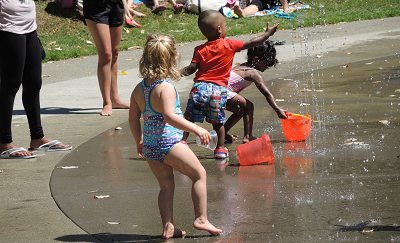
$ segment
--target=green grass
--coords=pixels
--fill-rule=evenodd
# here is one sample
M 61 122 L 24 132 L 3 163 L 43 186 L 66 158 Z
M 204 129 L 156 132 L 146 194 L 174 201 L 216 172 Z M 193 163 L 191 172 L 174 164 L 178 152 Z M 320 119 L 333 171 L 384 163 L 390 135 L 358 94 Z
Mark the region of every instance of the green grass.
M 290 20 L 270 16 L 242 18 L 238 19 L 226 18 L 228 36 L 263 32 L 267 22 L 271 24 L 280 23 L 279 30 L 337 23 L 400 16 L 400 0 L 334 0 L 326 1 L 318 0 L 307 2 L 312 8 L 295 12 L 304 16 Z M 86 42 L 93 42 L 90 32 L 83 22 L 83 12 L 77 9 L 61 9 L 52 1 L 36 1 L 37 13 L 38 32 L 47 54 L 45 62 L 97 54 L 95 46 Z M 140 28 L 130 28 L 124 24 L 124 29 L 120 49 L 125 51 L 130 47 L 143 45 L 147 34 L 154 33 L 162 33 L 171 35 L 179 42 L 186 42 L 205 39 L 197 27 L 197 21 L 198 15 L 184 12 L 175 15 L 171 4 L 166 3 L 168 9 L 156 15 L 151 12 L 151 6 L 141 5 L 136 9 L 148 16 L 141 18 L 135 16 L 135 20 L 144 27 Z M 61 52 L 55 48 L 62 48 Z

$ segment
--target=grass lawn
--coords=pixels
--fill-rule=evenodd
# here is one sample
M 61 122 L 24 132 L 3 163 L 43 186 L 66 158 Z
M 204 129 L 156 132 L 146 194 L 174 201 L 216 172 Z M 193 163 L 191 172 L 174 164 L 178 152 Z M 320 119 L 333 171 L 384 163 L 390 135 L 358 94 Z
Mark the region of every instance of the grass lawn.
M 227 36 L 263 32 L 267 22 L 270 22 L 271 26 L 275 23 L 280 23 L 279 29 L 289 29 L 344 22 L 400 16 L 400 0 L 331 0 L 327 1 L 317 0 L 308 2 L 304 1 L 310 5 L 311 9 L 297 11 L 296 13 L 304 16 L 289 20 L 270 16 L 239 18 L 241 19 L 227 18 Z M 63 9 L 59 7 L 52 1 L 36 1 L 38 32 L 47 54 L 45 62 L 97 54 L 90 32 L 83 22 L 83 12 L 77 9 Z M 171 35 L 179 42 L 186 42 L 205 39 L 197 27 L 197 21 L 198 15 L 185 12 L 175 14 L 171 3 L 165 3 L 168 9 L 156 15 L 151 12 L 152 6 L 140 5 L 136 10 L 148 16 L 140 18 L 135 16 L 135 20 L 144 27 L 138 28 L 132 28 L 124 25 L 120 50 L 126 50 L 130 47 L 143 45 L 148 33 L 162 33 Z

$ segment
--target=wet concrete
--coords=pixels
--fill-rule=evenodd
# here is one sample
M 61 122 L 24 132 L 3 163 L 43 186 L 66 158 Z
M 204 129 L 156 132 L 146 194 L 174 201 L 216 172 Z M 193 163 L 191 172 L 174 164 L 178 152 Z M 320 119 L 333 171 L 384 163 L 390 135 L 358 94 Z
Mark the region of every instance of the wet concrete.
M 260 136 L 265 132 L 271 137 L 276 164 L 240 167 L 234 152 L 239 143 L 227 145 L 231 152 L 229 164 L 216 163 L 210 150 L 197 147 L 192 136 L 189 144 L 208 172 L 209 220 L 225 232 L 220 236 L 214 238 L 192 228 L 193 212 L 190 197 L 190 180 L 178 173 L 175 201 L 175 224 L 189 233 L 185 240 L 175 239 L 168 242 L 322 242 L 341 241 L 400 242 L 398 206 L 399 147 L 398 120 L 399 95 L 398 90 L 399 50 L 399 18 L 383 19 L 280 31 L 275 34 L 275 39 L 288 41 L 286 45 L 277 46 L 279 65 L 263 74 L 275 98 L 282 100 L 280 106 L 296 113 L 309 114 L 313 117 L 312 133 L 306 142 L 288 143 L 282 132 L 280 121 L 254 86 L 248 88 L 242 93 L 256 104 L 254 135 Z M 95 74 L 97 56 L 44 64 L 44 83 L 41 94 L 43 126 L 48 137 L 74 145 L 72 152 L 48 153 L 31 160 L 2 160 L 0 166 L 0 194 L 0 242 L 157 242 L 162 229 L 156 202 L 158 186 L 146 163 L 137 157 L 133 139 L 128 129 L 126 110 L 116 110 L 112 117 L 99 117 L 101 99 Z M 120 53 L 119 67 L 129 73 L 119 77 L 120 98 L 127 101 L 138 80 L 137 62 L 141 49 Z M 20 99 L 17 95 L 13 120 L 13 133 L 16 144 L 27 147 L 29 140 L 27 124 Z M 201 42 L 180 43 L 179 49 L 183 65 L 190 61 L 193 48 Z M 192 77 L 187 77 L 176 84 L 184 108 Z M 349 137 L 368 145 L 342 145 Z M 243 130 L 240 122 L 231 132 L 242 136 Z M 236 55 L 234 62 L 242 62 L 245 58 L 244 52 Z M 238 39 L 249 39 L 255 35 L 234 37 Z M 79 166 L 75 169 L 62 169 L 63 166 Z M 383 125 L 381 120 L 387 120 L 391 124 Z M 109 198 L 93 199 L 108 194 Z M 113 129 L 118 126 L 123 128 L 118 131 Z M 351 62 L 348 68 L 342 67 Z
M 225 232 L 220 236 L 214 238 L 192 228 L 193 211 L 190 195 L 191 180 L 176 172 L 175 221 L 176 226 L 187 231 L 186 242 L 289 242 L 350 241 L 367 241 L 375 242 L 400 241 L 400 210 L 398 186 L 400 173 L 399 144 L 400 133 L 398 117 L 399 99 L 398 85 L 400 81 L 400 59 L 398 55 L 373 60 L 351 63 L 347 68 L 339 66 L 270 81 L 272 93 L 282 101 L 279 105 L 293 112 L 313 115 L 312 135 L 304 142 L 289 143 L 283 135 L 280 121 L 267 106 L 265 100 L 253 86 L 243 92 L 244 97 L 250 97 L 256 106 L 254 132 L 259 138 L 264 132 L 270 136 L 275 156 L 275 165 L 239 166 L 235 150 L 239 142 L 227 145 L 231 152 L 228 163 L 223 164 L 213 159 L 212 151 L 196 146 L 194 140 L 190 140 L 189 145 L 199 158 L 208 173 L 208 197 L 209 220 Z M 126 242 L 159 241 L 159 235 L 162 229 L 157 204 L 158 186 L 145 161 L 136 155 L 134 142 L 127 123 L 122 123 L 122 130 L 111 129 L 87 141 L 60 161 L 53 173 L 50 184 L 53 197 L 63 212 L 85 231 L 104 242 Z M 243 129 L 240 122 L 231 133 L 241 134 Z M 364 143 L 350 145 L 344 141 L 352 138 Z M 78 169 L 62 169 L 62 166 L 79 166 Z M 109 198 L 95 199 L 99 195 L 109 195 Z M 183 241 L 175 239 L 170 242 Z

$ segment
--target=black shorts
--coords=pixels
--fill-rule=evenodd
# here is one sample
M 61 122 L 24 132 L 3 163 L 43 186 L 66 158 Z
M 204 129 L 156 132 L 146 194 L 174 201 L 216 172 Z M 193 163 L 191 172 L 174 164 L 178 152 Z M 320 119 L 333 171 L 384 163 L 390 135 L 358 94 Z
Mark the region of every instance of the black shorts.
M 98 23 L 109 25 L 109 27 L 118 27 L 123 25 L 124 19 L 123 12 L 124 14 L 124 8 L 122 0 L 83 0 L 83 7 L 84 19 L 88 19 Z M 86 26 L 86 21 L 85 24 Z
M 281 2 L 278 0 L 252 0 L 250 5 L 254 5 L 257 6 L 259 11 L 264 11 L 262 10 L 268 9 L 274 6 L 281 6 Z M 286 1 L 289 3 L 290 1 L 291 0 Z

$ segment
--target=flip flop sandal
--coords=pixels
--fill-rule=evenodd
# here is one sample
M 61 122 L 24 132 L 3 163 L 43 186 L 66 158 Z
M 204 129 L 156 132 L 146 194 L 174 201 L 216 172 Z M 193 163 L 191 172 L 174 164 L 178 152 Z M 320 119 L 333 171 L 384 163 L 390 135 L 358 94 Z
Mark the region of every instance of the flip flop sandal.
M 274 42 L 274 45 L 283 45 L 287 42 L 285 41 L 274 40 L 273 44 Z
M 181 12 L 184 6 L 185 5 L 180 4 L 176 4 L 172 7 L 174 7 L 175 12 Z
M 157 14 L 157 13 L 165 10 L 168 8 L 164 5 L 155 5 L 152 10 L 153 13 Z
M 218 149 L 214 150 L 214 155 L 215 159 L 224 159 L 228 157 L 229 153 L 227 148 L 226 147 L 223 149 Z
M 51 141 L 42 145 L 37 148 L 29 148 L 28 150 L 32 152 L 52 151 L 62 151 L 71 150 L 72 148 L 72 146 L 66 147 L 56 147 L 56 145 L 61 144 L 61 142 L 57 140 L 52 140 L 54 141 Z
M 135 27 L 142 27 L 142 25 L 138 24 L 134 24 L 132 21 L 132 19 L 126 19 L 125 21 L 128 26 Z
M 4 151 L 0 154 L 0 159 L 26 159 L 35 157 L 38 155 L 21 156 L 23 155 L 13 155 L 13 153 L 20 152 L 27 152 L 27 150 L 21 147 L 19 148 L 15 148 Z

